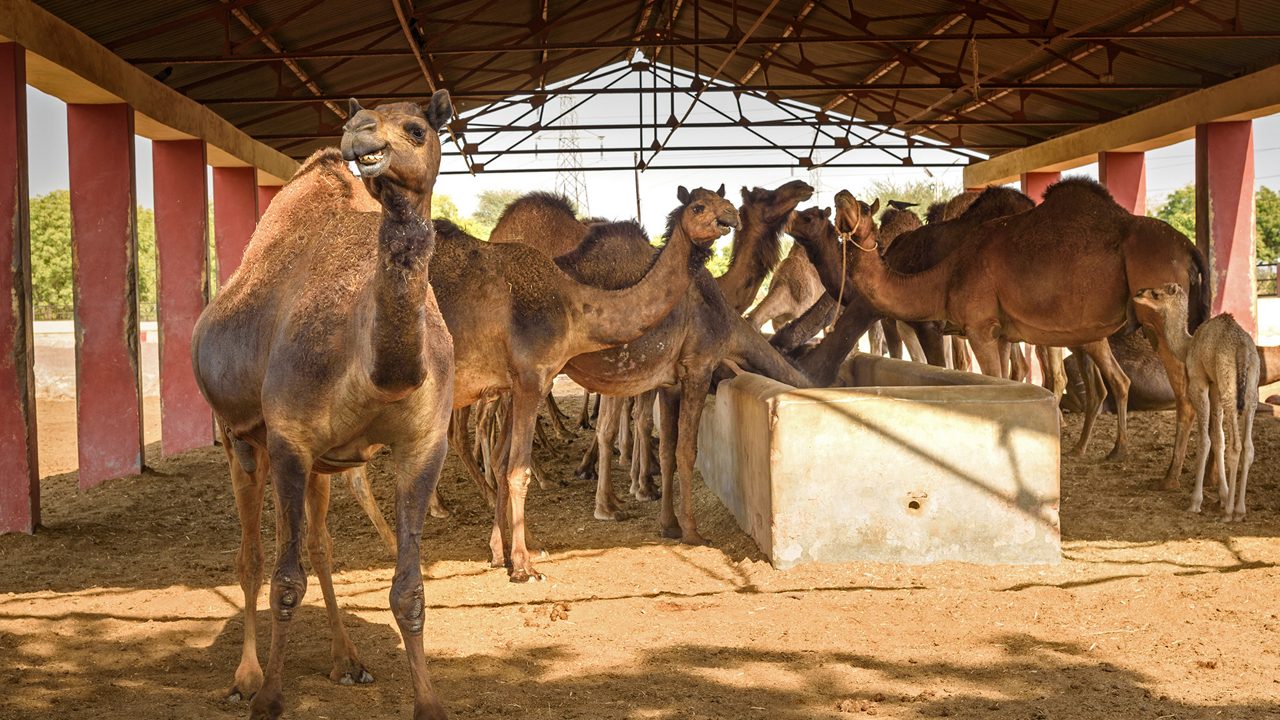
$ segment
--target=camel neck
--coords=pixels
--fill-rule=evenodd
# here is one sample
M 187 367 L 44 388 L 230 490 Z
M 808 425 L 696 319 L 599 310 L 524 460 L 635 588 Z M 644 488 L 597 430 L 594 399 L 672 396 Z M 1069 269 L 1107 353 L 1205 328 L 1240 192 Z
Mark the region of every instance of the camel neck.
M 581 338 L 582 348 L 579 352 L 589 352 L 626 343 L 639 337 L 661 322 L 685 295 L 693 276 L 707 260 L 709 250 L 695 246 L 678 223 L 656 261 L 646 274 L 632 286 L 617 290 L 604 290 L 590 285 L 578 284 L 576 296 L 586 331 Z
M 946 315 L 946 296 L 947 286 L 959 253 L 953 252 L 929 269 L 913 274 L 902 274 L 888 267 L 879 253 L 857 251 L 855 255 L 853 278 L 857 288 L 877 310 L 898 320 L 915 321 L 942 320 Z
M 773 223 L 761 222 L 754 214 L 745 211 L 740 211 L 741 225 L 735 234 L 732 257 L 729 266 L 724 273 L 716 279 L 717 284 L 729 305 L 740 314 L 752 304 L 765 278 L 777 265 L 783 220 Z
M 423 349 L 426 338 L 426 316 L 424 310 L 430 289 L 428 282 L 428 262 L 434 248 L 435 235 L 433 227 L 413 207 L 411 198 L 393 191 L 383 193 L 383 209 L 378 241 L 378 261 L 372 286 L 373 312 L 370 377 L 374 385 L 395 400 L 421 385 L 426 376 L 426 360 Z
M 1180 313 L 1178 308 L 1171 308 L 1162 314 L 1163 333 L 1169 345 L 1170 349 L 1179 360 L 1185 363 L 1189 352 L 1193 336 L 1187 330 L 1187 309 L 1183 307 Z

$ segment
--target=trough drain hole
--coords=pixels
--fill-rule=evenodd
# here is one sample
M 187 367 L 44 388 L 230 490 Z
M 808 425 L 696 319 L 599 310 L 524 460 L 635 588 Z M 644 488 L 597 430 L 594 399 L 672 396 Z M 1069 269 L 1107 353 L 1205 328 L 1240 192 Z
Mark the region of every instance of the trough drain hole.
M 912 510 L 920 510 L 921 506 L 918 500 L 911 500 L 908 504 L 908 508 Z

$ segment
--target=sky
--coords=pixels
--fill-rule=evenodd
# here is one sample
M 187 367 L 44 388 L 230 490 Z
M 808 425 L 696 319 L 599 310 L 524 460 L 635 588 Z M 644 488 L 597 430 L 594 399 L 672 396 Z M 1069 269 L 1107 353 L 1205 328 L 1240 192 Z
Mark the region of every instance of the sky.
M 959 189 L 962 183 L 962 159 L 950 153 L 931 151 L 916 154 L 917 161 L 956 162 L 955 167 L 826 168 L 814 173 L 797 167 L 720 170 L 649 170 L 640 174 L 641 219 L 652 234 L 660 233 L 666 213 L 677 204 L 676 186 L 716 188 L 722 181 L 735 201 L 740 186 L 772 188 L 799 177 L 818 189 L 813 202 L 829 206 L 836 191 L 847 188 L 857 195 L 877 179 L 904 182 L 933 179 Z M 28 129 L 31 152 L 30 187 L 33 196 L 68 187 L 66 111 L 62 102 L 28 86 Z M 492 189 L 556 190 L 555 172 L 440 176 L 436 193 L 449 196 L 465 216 L 474 212 L 478 193 Z M 586 172 L 587 204 L 584 214 L 616 219 L 636 217 L 635 174 L 629 170 Z M 1158 206 L 1170 192 L 1194 181 L 1194 141 L 1189 141 L 1147 152 L 1148 208 Z M 1256 185 L 1280 186 L 1280 114 L 1255 120 Z M 618 123 L 636 120 L 639 97 L 629 94 L 597 96 L 575 110 L 580 123 Z M 703 152 L 664 152 L 657 163 L 702 165 L 711 163 L 758 164 L 790 162 L 789 157 L 777 151 Z M 760 141 L 742 128 L 714 129 L 682 128 L 673 134 L 670 146 L 748 145 Z M 519 146 L 547 151 L 536 156 L 510 155 L 489 163 L 493 167 L 555 166 L 555 150 L 562 138 L 554 133 L 545 133 Z M 140 206 L 153 206 L 150 141 L 136 137 L 137 193 Z M 577 142 L 583 149 L 637 145 L 637 130 L 578 133 Z M 807 145 L 813 140 L 812 132 L 793 129 L 758 128 L 774 142 Z M 788 117 L 763 100 L 742 97 L 743 112 L 753 120 Z M 631 155 L 582 154 L 584 167 L 631 165 Z M 661 95 L 655 112 L 661 123 L 672 113 L 681 116 L 688 100 Z M 486 123 L 528 123 L 531 118 L 519 119 L 527 105 L 485 117 Z M 703 99 L 722 112 L 737 113 L 731 93 L 707 93 Z M 698 106 L 687 118 L 692 122 L 723 119 L 715 111 Z M 636 75 L 603 76 L 596 84 L 603 85 L 612 77 L 617 88 L 635 87 Z M 884 151 L 865 150 L 852 156 L 877 163 L 891 159 Z M 1097 178 L 1096 163 L 1068 172 Z M 563 110 L 555 98 L 546 105 L 547 119 Z M 461 159 L 446 158 L 442 170 L 462 169 Z M 643 117 L 653 120 L 652 96 L 644 102 Z M 647 146 L 654 137 L 647 133 L 641 142 Z M 854 132 L 869 134 L 870 130 L 861 127 Z M 446 142 L 445 153 L 454 148 Z

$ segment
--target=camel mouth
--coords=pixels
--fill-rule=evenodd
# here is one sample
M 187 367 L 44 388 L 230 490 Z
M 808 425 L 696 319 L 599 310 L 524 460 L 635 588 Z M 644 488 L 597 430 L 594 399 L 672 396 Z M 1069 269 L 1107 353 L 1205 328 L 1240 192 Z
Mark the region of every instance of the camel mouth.
M 736 227 L 736 224 L 731 223 L 722 219 L 717 218 L 716 225 L 720 232 L 721 237 L 730 233 L 730 231 Z
M 356 159 L 357 167 L 361 176 L 368 178 L 378 177 L 385 172 L 390 163 L 390 158 L 386 148 L 377 151 L 360 155 Z

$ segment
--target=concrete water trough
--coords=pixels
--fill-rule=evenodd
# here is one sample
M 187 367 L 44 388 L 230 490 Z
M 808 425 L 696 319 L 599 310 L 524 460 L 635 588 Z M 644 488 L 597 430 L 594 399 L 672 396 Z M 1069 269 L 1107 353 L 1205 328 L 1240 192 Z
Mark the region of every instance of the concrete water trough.
M 947 561 L 1013 564 L 1057 563 L 1060 558 L 1059 505 L 1059 416 L 1052 394 L 1037 386 L 858 353 L 842 368 L 840 388 L 798 389 L 748 372 L 720 385 L 703 414 L 697 465 L 704 479 L 777 568 L 810 562 L 872 561 L 919 564 Z

